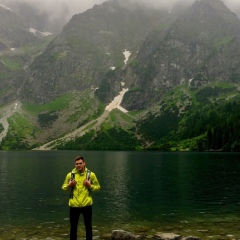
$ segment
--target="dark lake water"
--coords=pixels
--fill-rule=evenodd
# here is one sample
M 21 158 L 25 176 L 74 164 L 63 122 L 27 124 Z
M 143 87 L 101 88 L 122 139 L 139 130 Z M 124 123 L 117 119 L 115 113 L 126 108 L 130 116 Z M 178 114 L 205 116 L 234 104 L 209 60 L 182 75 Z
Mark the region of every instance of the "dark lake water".
M 91 151 L 82 152 L 74 151 L 22 151 L 10 152 L 0 151 L 0 206 L 1 210 L 0 221 L 0 239 L 68 239 L 69 224 L 68 219 L 68 193 L 61 190 L 61 186 L 67 173 L 71 171 L 74 166 L 74 158 L 78 155 L 84 155 L 88 168 L 96 174 L 101 185 L 101 191 L 93 194 L 94 201 L 93 212 L 94 238 L 102 238 L 115 229 L 122 229 L 138 233 L 153 235 L 157 232 L 172 232 L 187 236 L 198 236 L 204 239 L 240 239 L 240 154 L 230 153 L 172 153 L 150 152 L 125 152 Z M 79 239 L 84 237 L 82 219 L 80 219 L 79 230 Z

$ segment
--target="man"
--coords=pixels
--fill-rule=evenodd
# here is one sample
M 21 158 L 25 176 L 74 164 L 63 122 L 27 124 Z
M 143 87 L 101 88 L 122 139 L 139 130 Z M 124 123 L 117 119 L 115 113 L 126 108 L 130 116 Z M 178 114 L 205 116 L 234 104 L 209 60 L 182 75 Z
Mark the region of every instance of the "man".
M 91 172 L 86 168 L 86 164 L 82 156 L 77 156 L 75 159 L 75 167 L 72 172 L 68 173 L 62 186 L 62 190 L 70 190 L 70 197 L 69 202 L 70 210 L 69 214 L 70 220 L 70 240 L 77 240 L 77 231 L 79 218 L 81 213 L 83 216 L 86 234 L 86 240 L 92 240 L 92 208 L 93 200 L 91 194 L 91 192 L 100 190 L 100 186 L 96 176 L 93 172 Z

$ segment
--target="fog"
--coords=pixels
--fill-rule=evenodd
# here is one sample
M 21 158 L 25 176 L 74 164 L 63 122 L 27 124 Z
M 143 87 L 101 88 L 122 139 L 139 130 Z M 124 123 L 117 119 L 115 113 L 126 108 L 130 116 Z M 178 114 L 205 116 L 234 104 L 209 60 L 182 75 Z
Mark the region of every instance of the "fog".
M 100 4 L 105 1 L 103 0 L 0 0 L 0 4 L 4 4 L 3 5 L 8 7 L 17 6 L 20 4 L 22 4 L 26 3 L 32 6 L 33 8 L 38 10 L 40 14 L 43 13 L 47 13 L 52 19 L 61 17 L 64 18 L 70 18 L 75 14 L 83 12 L 88 9 L 93 7 L 94 4 Z
M 96 4 L 101 4 L 107 0 L 0 0 L 0 4 L 7 6 L 15 4 L 16 5 L 26 3 L 30 4 L 33 8 L 37 10 L 40 14 L 43 13 L 47 14 L 49 19 L 52 20 L 62 19 L 62 21 L 66 22 L 70 20 L 70 19 L 74 14 L 81 13 L 91 8 Z M 174 4 L 179 2 L 192 4 L 196 0 L 138 0 L 120 0 L 120 2 L 125 4 L 128 2 L 136 2 L 144 4 L 149 7 L 154 8 L 167 8 L 171 9 Z M 223 0 L 227 7 L 233 11 L 237 9 L 240 10 L 240 0 Z M 208 1 L 214 1 L 210 0 Z
M 100 4 L 104 2 L 106 0 L 0 0 L 0 3 L 6 4 L 19 3 L 28 3 L 35 7 L 41 11 L 46 12 L 54 17 L 59 17 L 59 15 L 64 15 L 65 18 L 67 16 L 69 19 L 74 14 L 83 12 L 90 8 L 91 8 L 96 4 Z M 145 4 L 150 7 L 159 8 L 163 7 L 166 8 L 171 8 L 172 5 L 178 2 L 184 3 L 184 2 L 188 3 L 192 3 L 195 1 L 193 0 L 147 0 L 149 1 L 143 0 L 121 0 L 122 2 L 126 1 L 137 2 Z M 224 3 L 232 10 L 234 10 L 234 8 L 239 8 L 240 4 L 240 0 L 223 0 Z M 208 0 L 211 1 L 213 0 Z

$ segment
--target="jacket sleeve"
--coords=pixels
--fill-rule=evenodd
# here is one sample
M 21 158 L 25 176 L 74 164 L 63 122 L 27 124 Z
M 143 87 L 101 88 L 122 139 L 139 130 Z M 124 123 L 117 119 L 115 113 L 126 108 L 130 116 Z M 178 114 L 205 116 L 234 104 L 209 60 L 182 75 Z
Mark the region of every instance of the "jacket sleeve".
M 91 182 L 91 189 L 90 187 L 91 191 L 100 191 L 100 187 L 101 188 L 97 178 L 95 174 L 92 172 L 91 173 L 91 178 L 90 176 Z
M 62 186 L 62 190 L 66 190 L 65 191 L 70 189 L 68 186 L 68 184 L 71 178 L 71 173 L 68 173 L 66 177 Z

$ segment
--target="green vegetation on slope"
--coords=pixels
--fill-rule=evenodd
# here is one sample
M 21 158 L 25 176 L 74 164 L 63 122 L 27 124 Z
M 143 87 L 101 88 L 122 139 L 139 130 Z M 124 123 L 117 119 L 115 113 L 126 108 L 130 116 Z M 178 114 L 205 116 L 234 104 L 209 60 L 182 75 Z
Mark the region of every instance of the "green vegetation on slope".
M 128 113 L 123 113 L 118 108 L 110 112 L 108 116 L 100 126 L 96 128 L 94 124 L 86 128 L 88 131 L 82 136 L 68 142 L 59 142 L 59 146 L 53 146 L 59 149 L 80 150 L 128 150 L 147 149 L 165 151 L 180 151 L 184 150 L 197 151 L 240 151 L 240 135 L 239 131 L 240 125 L 240 96 L 236 85 L 224 83 L 207 85 L 197 89 L 192 89 L 186 85 L 178 86 L 169 93 L 160 104 L 156 105 L 147 111 Z M 13 149 L 29 149 L 35 146 L 39 141 L 39 137 L 47 133 L 45 139 L 47 139 L 49 133 L 53 133 L 59 130 L 58 135 L 55 135 L 55 139 L 99 117 L 103 112 L 105 106 L 95 99 L 90 93 L 80 94 L 67 94 L 45 105 L 32 105 L 28 104 L 24 105 L 23 110 L 26 111 L 26 115 L 22 115 L 15 113 L 9 120 L 10 127 L 7 135 L 3 140 L 0 148 L 6 150 Z M 35 141 L 28 140 L 33 138 Z M 31 119 L 26 116 L 32 116 Z
M 152 144 L 148 147 L 149 149 L 166 150 L 188 150 L 207 151 L 211 150 L 234 151 L 240 151 L 240 142 L 239 144 L 240 135 L 236 129 L 239 129 L 240 109 L 240 99 L 235 85 L 221 84 L 217 86 L 207 86 L 197 90 L 190 90 L 192 98 L 191 107 L 189 104 L 189 98 L 186 102 L 187 98 L 179 97 L 179 88 L 176 89 L 175 94 L 171 93 L 171 97 L 165 99 L 158 114 L 154 113 L 149 114 L 144 121 L 139 120 L 137 126 L 139 134 L 143 134 Z M 179 109 L 186 107 L 185 110 L 180 113 Z M 187 89 L 182 88 L 182 92 Z
M 213 150 L 236 151 L 240 151 L 240 132 L 238 131 L 240 126 L 240 99 L 230 101 L 210 104 L 206 106 L 202 106 L 194 111 L 182 121 L 178 132 L 179 140 L 193 139 L 197 137 L 202 135 L 203 137 L 197 140 L 196 145 L 190 150 Z
M 67 143 L 58 147 L 57 149 L 78 150 L 76 149 L 87 150 L 135 150 L 139 148 L 141 148 L 141 144 L 138 140 L 134 135 L 133 133 L 124 130 L 120 128 L 116 128 L 114 127 L 103 131 L 99 131 L 91 130 L 82 137 L 78 138 L 74 141 L 70 141 Z
M 63 109 L 67 107 L 68 107 L 68 105 L 74 96 L 75 95 L 70 94 L 66 94 L 59 97 L 47 104 L 38 105 L 29 103 L 24 104 L 23 108 L 28 112 L 34 114 L 41 113 L 39 112 L 46 111 L 58 111 Z
M 22 65 L 21 67 L 22 64 L 19 59 L 15 57 L 16 58 L 8 56 L 4 55 L 6 56 L 1 56 L 0 58 L 0 62 L 8 68 L 12 70 L 17 70 L 21 69 Z
M 41 131 L 37 127 L 32 124 L 31 123 L 27 117 L 18 113 L 13 114 L 8 120 L 9 124 L 9 127 L 7 135 L 3 140 L 1 143 L 1 145 L 0 149 L 4 150 L 19 149 L 30 149 L 34 146 L 30 146 L 27 140 L 29 136 L 36 138 L 37 134 Z
M 64 144 L 57 146 L 57 149 L 64 149 L 71 150 L 75 149 L 94 150 L 132 150 L 141 149 L 141 144 L 140 140 L 138 140 L 133 131 L 129 130 L 134 127 L 134 118 L 129 115 L 124 113 L 117 109 L 115 109 L 109 113 L 109 117 L 102 123 L 99 129 L 91 129 L 85 134 L 81 137 L 79 137 L 74 140 L 68 142 Z
M 0 124 L 0 134 L 4 129 L 4 128 L 1 122 Z
M 72 131 L 90 121 L 95 119 L 103 113 L 105 106 L 98 101 L 92 94 L 93 90 L 89 90 L 84 92 L 79 93 L 67 94 L 62 96 L 47 104 L 42 105 L 30 104 L 23 104 L 21 114 L 16 113 L 8 119 L 9 127 L 7 135 L 3 140 L 0 147 L 5 150 L 12 149 L 30 149 L 52 140 Z

